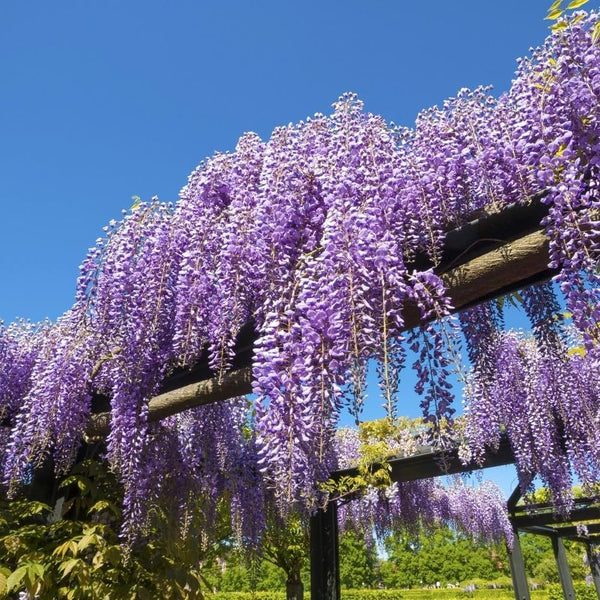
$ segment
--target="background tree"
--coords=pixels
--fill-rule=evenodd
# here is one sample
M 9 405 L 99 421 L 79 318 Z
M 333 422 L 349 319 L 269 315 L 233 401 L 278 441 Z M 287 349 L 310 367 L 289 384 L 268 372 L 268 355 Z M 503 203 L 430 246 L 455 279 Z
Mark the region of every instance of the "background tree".
M 486 544 L 478 543 L 446 526 L 439 526 L 426 531 L 421 531 L 418 536 L 407 532 L 398 532 L 385 539 L 385 548 L 388 555 L 387 561 L 381 567 L 381 577 L 385 587 L 413 587 L 418 585 L 455 584 L 476 578 L 492 581 L 509 574 L 505 548 L 500 544 Z
M 339 543 L 340 571 L 340 580 L 341 586 L 348 589 L 371 588 L 375 586 L 377 581 L 376 567 L 377 561 L 377 554 L 376 549 L 372 544 L 367 545 L 361 534 L 352 530 L 348 530 L 341 535 Z
M 264 560 L 282 569 L 285 574 L 286 600 L 303 600 L 304 586 L 302 579 L 302 571 L 307 569 L 310 544 L 308 523 L 298 515 L 288 515 L 286 522 L 274 512 L 270 511 L 262 545 L 262 556 Z

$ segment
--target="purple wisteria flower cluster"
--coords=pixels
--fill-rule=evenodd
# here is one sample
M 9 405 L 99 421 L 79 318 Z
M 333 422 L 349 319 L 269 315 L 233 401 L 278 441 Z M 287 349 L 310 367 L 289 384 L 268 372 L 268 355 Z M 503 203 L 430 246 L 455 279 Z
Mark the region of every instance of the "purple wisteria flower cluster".
M 440 262 L 446 231 L 484 213 L 497 212 L 512 204 L 525 204 L 543 190 L 550 214 L 544 222 L 550 241 L 550 262 L 582 340 L 583 356 L 564 354 L 560 331 L 549 315 L 551 287 L 540 287 L 525 296 L 539 345 L 497 332 L 500 319 L 491 303 L 460 317 L 475 372 L 469 392 L 474 455 L 507 429 L 525 481 L 540 470 L 563 500 L 571 468 L 586 482 L 597 477 L 598 410 L 596 384 L 600 306 L 597 266 L 600 249 L 597 188 L 600 153 L 600 49 L 590 39 L 594 14 L 556 32 L 529 58 L 521 61 L 511 91 L 495 100 L 487 89 L 461 90 L 456 98 L 420 114 L 413 129 L 395 127 L 367 112 L 353 93 L 340 97 L 331 116 L 320 115 L 275 130 L 268 142 L 249 132 L 241 138 L 235 152 L 212 156 L 193 171 L 175 206 L 154 201 L 137 205 L 108 227 L 82 265 L 74 307 L 54 324 L 32 330 L 20 324 L 0 329 L 0 406 L 4 489 L 13 494 L 31 469 L 51 457 L 58 472 L 66 471 L 75 458 L 95 397 L 109 397 L 112 413 L 107 455 L 125 486 L 126 535 L 142 527 L 151 503 L 169 499 L 186 516 L 201 492 L 208 516 L 219 497 L 229 496 L 238 534 L 255 540 L 260 536 L 264 498 L 272 498 L 283 514 L 292 507 L 311 512 L 323 501 L 319 489 L 336 463 L 334 436 L 340 410 L 346 405 L 360 419 L 368 361 L 376 359 L 383 401 L 391 417 L 398 413 L 397 389 L 409 345 L 417 354 L 418 391 L 432 433 L 453 420 L 449 357 L 458 329 L 449 322 L 451 307 L 443 283 L 432 269 Z M 157 424 L 148 423 L 148 401 L 174 369 L 190 369 L 206 356 L 214 377 L 222 377 L 232 366 L 237 335 L 250 322 L 257 332 L 253 363 L 253 399 L 202 407 Z M 429 324 L 407 335 L 403 311 L 410 303 Z M 428 261 L 432 268 L 416 269 L 415 258 Z
M 375 487 L 369 484 L 359 497 L 347 502 L 342 501 L 338 509 L 339 525 L 342 530 L 351 529 L 361 532 L 365 540 L 374 543 L 376 538 L 382 539 L 401 528 L 417 536 L 422 528 L 426 529 L 444 523 L 463 532 L 479 541 L 505 542 L 512 548 L 514 534 L 510 523 L 505 499 L 502 492 L 493 482 L 484 481 L 477 487 L 466 484 L 459 476 L 454 476 L 448 483 L 441 477 L 394 483 L 386 487 Z M 413 456 L 426 438 L 422 423 L 415 427 L 400 426 L 390 428 L 384 436 L 369 437 L 364 430 L 340 428 L 335 436 L 340 460 L 339 467 L 344 469 L 358 466 L 365 453 L 365 447 L 376 445 L 384 447 L 388 459 Z
M 524 493 L 532 491 L 534 478 L 539 476 L 549 490 L 557 511 L 565 516 L 572 507 L 575 478 L 589 493 L 594 493 L 600 478 L 600 442 L 599 413 L 600 387 L 597 375 L 599 366 L 597 350 L 585 352 L 583 346 L 568 351 L 565 345 L 560 353 L 549 354 L 535 339 L 515 331 L 509 332 L 498 332 L 487 358 L 488 371 L 474 371 L 465 388 L 467 414 L 465 436 L 468 443 L 469 458 L 480 459 L 485 448 L 499 443 L 501 435 L 507 434 L 515 455 L 521 488 Z
M 514 538 L 503 493 L 492 481 L 485 481 L 475 488 L 459 479 L 445 486 L 440 480 L 424 479 L 418 481 L 395 483 L 384 489 L 369 488 L 360 498 L 339 507 L 338 512 L 340 528 L 360 531 L 365 539 L 373 543 L 376 537 L 383 539 L 393 531 L 406 530 L 417 536 L 421 528 L 431 528 L 441 523 L 446 524 L 470 536 L 475 540 L 489 542 L 504 542 L 511 548 Z

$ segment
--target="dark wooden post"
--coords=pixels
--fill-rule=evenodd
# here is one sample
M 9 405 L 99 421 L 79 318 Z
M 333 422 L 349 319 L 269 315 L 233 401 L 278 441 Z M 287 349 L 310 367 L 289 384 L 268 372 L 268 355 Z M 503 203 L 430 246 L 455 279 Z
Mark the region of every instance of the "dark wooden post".
M 598 553 L 600 552 L 600 548 L 595 544 L 589 542 L 585 544 L 589 567 L 590 567 L 592 578 L 596 589 L 597 595 L 600 600 L 600 557 Z
M 514 537 L 514 541 L 512 549 L 508 548 L 508 553 L 512 580 L 515 597 L 516 600 L 530 600 L 530 593 L 526 575 L 524 562 L 517 528 L 513 526 Z
M 566 555 L 563 540 L 558 536 L 551 536 L 552 545 L 557 566 L 560 580 L 565 600 L 575 600 L 575 593 Z
M 320 511 L 310 519 L 310 538 L 311 600 L 340 600 L 340 588 L 338 542 L 337 503 L 333 501 L 328 503 L 326 509 Z

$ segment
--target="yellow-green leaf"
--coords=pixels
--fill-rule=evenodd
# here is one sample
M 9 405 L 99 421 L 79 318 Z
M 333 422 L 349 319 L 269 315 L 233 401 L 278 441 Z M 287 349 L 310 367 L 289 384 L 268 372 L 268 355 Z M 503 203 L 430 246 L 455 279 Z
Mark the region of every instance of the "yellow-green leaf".
M 598 20 L 594 25 L 593 31 L 592 34 L 592 42 L 597 45 L 599 38 L 600 40 L 600 20 Z
M 109 508 L 111 508 L 111 503 L 105 500 L 99 500 L 94 504 L 90 508 L 88 512 L 92 513 L 95 512 L 100 512 Z
M 26 565 L 27 566 L 29 578 L 33 581 L 36 577 L 40 579 L 43 579 L 45 571 L 44 565 L 38 562 L 31 562 Z
M 552 25 L 550 28 L 553 32 L 555 32 L 563 30 L 567 28 L 567 24 L 565 21 L 561 21 Z
M 568 10 L 572 10 L 578 8 L 582 6 L 588 2 L 588 0 L 574 0 L 568 4 L 566 8 Z
M 550 10 L 545 18 L 547 20 L 555 20 L 559 18 L 563 13 L 564 11 L 560 9 L 553 9 L 555 10 Z
M 104 559 L 114 566 L 118 566 L 121 560 L 121 547 L 116 545 L 107 547 L 104 551 Z
M 21 566 L 14 571 L 7 579 L 6 584 L 6 588 L 9 592 L 14 589 L 16 589 L 21 585 L 27 571 L 27 566 Z
M 83 550 L 91 545 L 98 545 L 99 539 L 95 533 L 91 533 L 83 536 L 78 543 L 78 549 Z
M 60 556 L 60 558 L 64 558 L 67 553 L 71 553 L 73 556 L 77 556 L 78 548 L 77 542 L 73 540 L 68 540 L 68 541 L 58 546 L 53 550 L 52 554 L 56 556 Z
M 74 558 L 62 563 L 59 567 L 63 574 L 63 577 L 65 577 L 76 567 L 81 563 L 82 563 L 81 559 Z

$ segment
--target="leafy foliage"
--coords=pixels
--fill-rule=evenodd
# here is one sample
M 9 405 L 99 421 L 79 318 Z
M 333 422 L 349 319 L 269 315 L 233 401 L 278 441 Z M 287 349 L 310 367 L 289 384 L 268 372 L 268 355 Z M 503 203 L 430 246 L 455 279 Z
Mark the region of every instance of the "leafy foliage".
M 209 559 L 214 549 L 201 547 L 190 540 L 186 543 L 179 537 L 173 535 L 173 523 L 156 514 L 153 528 L 145 532 L 144 543 L 131 548 L 124 547 L 119 538 L 121 514 L 121 500 L 117 481 L 103 463 L 89 459 L 77 465 L 72 473 L 61 481 L 60 488 L 69 496 L 65 502 L 56 504 L 62 514 L 55 514 L 56 510 L 41 502 L 26 500 L 4 501 L 0 507 L 0 598 L 19 590 L 27 590 L 31 596 L 44 600 L 64 599 L 72 600 L 109 597 L 123 599 L 140 600 L 158 598 L 197 598 L 205 581 L 199 567 L 201 561 Z
M 508 562 L 505 548 L 500 544 L 491 546 L 478 544 L 472 540 L 447 528 L 436 528 L 430 535 L 424 533 L 417 538 L 404 532 L 395 534 L 387 538 L 385 543 L 388 556 L 388 563 L 381 573 L 382 579 L 386 587 L 405 588 L 433 585 L 440 581 L 444 585 L 464 582 L 477 578 L 490 581 L 509 574 Z

